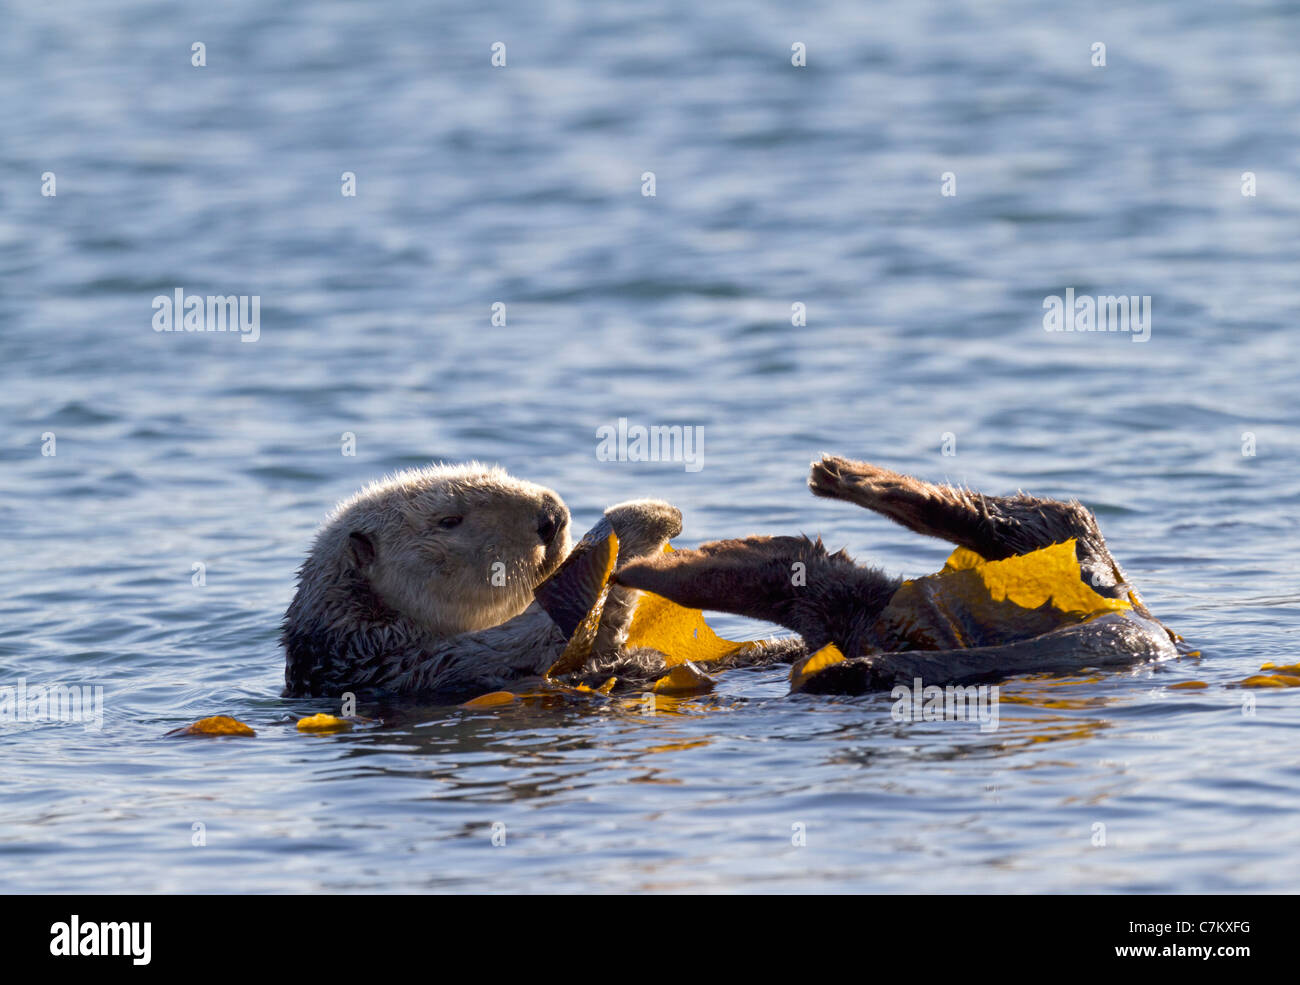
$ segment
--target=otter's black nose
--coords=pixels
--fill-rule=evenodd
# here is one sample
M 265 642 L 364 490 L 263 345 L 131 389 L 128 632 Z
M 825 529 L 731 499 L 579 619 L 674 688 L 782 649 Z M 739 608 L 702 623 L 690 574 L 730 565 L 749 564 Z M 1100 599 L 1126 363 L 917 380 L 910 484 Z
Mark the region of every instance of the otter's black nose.
M 564 522 L 564 518 L 561 512 L 553 506 L 547 505 L 538 515 L 537 532 L 543 544 L 549 546 L 555 539 Z

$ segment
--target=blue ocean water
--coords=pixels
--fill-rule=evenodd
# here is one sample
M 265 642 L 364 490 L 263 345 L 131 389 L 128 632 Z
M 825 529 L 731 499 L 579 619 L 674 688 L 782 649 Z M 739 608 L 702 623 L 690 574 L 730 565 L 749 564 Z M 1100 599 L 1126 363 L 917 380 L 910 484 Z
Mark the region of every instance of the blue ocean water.
M 392 0 L 198 4 L 73 1 L 0 7 L 0 683 L 103 685 L 104 723 L 0 725 L 0 889 L 29 892 L 539 891 L 1224 892 L 1300 890 L 1300 690 L 1233 688 L 1263 664 L 1300 661 L 1296 295 L 1300 188 L 1300 5 L 1293 3 L 807 3 L 445 3 L 431 10 Z M 928 478 L 1084 499 L 1151 608 L 1204 654 L 1163 667 L 1006 682 L 996 733 L 965 722 L 894 722 L 889 698 L 790 697 L 782 668 L 724 674 L 717 696 L 653 718 L 609 708 L 404 709 L 364 732 L 306 737 L 292 723 L 328 703 L 283 701 L 278 624 L 315 527 L 333 502 L 384 472 L 437 459 L 494 461 L 562 493 L 582 530 L 616 500 L 659 495 L 684 510 L 683 544 L 750 533 L 819 533 L 833 546 L 907 576 L 936 571 L 949 550 L 864 511 L 809 496 L 805 470 L 821 451 L 867 459 Z M 154 332 L 153 298 L 175 292 L 260 297 L 260 336 Z M 598 461 L 596 431 L 619 420 L 702 428 L 704 465 Z M 1066 293 L 1151 297 L 1150 335 L 1045 332 L 1043 301 Z M 257 739 L 165 740 L 168 729 L 220 712 L 253 724 Z M 755 638 L 771 628 L 720 615 L 723 635 Z

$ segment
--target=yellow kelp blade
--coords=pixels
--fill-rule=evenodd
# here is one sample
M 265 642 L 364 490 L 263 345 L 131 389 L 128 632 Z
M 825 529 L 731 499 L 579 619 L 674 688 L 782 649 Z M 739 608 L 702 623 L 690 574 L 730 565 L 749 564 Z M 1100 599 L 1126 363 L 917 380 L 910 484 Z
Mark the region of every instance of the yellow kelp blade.
M 945 572 L 976 569 L 989 563 L 983 556 L 968 548 L 958 547 L 949 556 L 940 572 Z
M 578 702 L 588 702 L 609 697 L 618 679 L 612 676 L 597 689 L 583 684 L 571 685 L 548 679 L 541 680 L 529 689 L 518 692 L 502 691 L 491 692 L 462 703 L 459 707 L 469 709 L 498 708 L 516 704 L 527 706 L 559 707 Z
M 607 593 L 607 589 L 599 597 L 595 605 L 579 624 L 560 656 L 546 672 L 545 676 L 549 678 L 579 671 L 586 663 L 597 635 Z
M 711 692 L 715 683 L 690 661 L 685 661 L 674 666 L 670 673 L 658 679 L 651 687 L 651 691 L 656 694 L 680 695 L 685 694 L 701 694 Z
M 581 573 L 575 568 L 575 577 L 580 573 L 580 580 L 588 584 L 588 589 L 598 583 L 601 587 L 594 604 L 576 627 L 561 655 L 545 674 L 548 678 L 578 671 L 585 665 L 595 640 L 609 587 L 608 582 L 616 563 L 618 551 L 618 537 L 611 532 L 606 538 L 590 548 L 590 557 L 581 560 Z
M 352 728 L 353 723 L 347 719 L 324 713 L 300 718 L 295 726 L 299 731 L 308 732 L 321 732 L 344 731 Z
M 1273 673 L 1252 675 L 1237 683 L 1236 687 L 1251 688 L 1286 688 L 1300 686 L 1300 664 L 1280 665 L 1270 662 L 1266 662 L 1260 667 L 1261 671 L 1272 671 Z
M 802 689 L 810 678 L 825 668 L 844 661 L 845 657 L 834 643 L 828 644 L 807 657 L 797 662 L 792 666 L 790 674 L 791 691 L 796 692 Z
M 580 694 L 607 696 L 612 690 L 617 678 L 612 677 L 598 688 L 593 688 L 585 684 L 579 683 L 572 686 L 571 690 L 575 691 Z M 569 686 L 563 685 L 557 685 L 556 682 L 547 682 L 555 686 L 562 686 L 567 688 Z
M 899 649 L 943 650 L 1003 644 L 1029 638 L 1106 613 L 1131 611 L 1130 601 L 1105 598 L 1083 582 L 1073 539 L 1025 554 L 997 561 L 987 561 L 965 547 L 954 550 L 941 572 L 902 583 L 882 613 L 876 625 L 877 635 Z
M 675 667 L 686 662 L 705 663 L 716 660 L 726 655 L 760 647 L 758 643 L 729 641 L 718 636 L 705 621 L 702 610 L 683 607 L 661 596 L 642 591 L 629 628 L 626 646 L 631 647 L 645 647 L 657 650 L 665 655 L 668 667 Z M 665 551 L 671 551 L 672 547 L 666 546 Z
M 196 721 L 188 726 L 165 733 L 169 736 L 255 736 L 256 732 L 251 727 L 229 716 L 213 716 Z
M 1082 581 L 1075 540 L 1071 539 L 1030 553 L 990 562 L 967 548 L 957 548 L 949 557 L 940 575 L 963 571 L 974 571 L 982 587 L 994 601 L 1009 600 L 1024 608 L 1037 609 L 1050 601 L 1052 607 L 1062 612 L 1087 616 L 1132 609 L 1131 602 L 1103 597 Z
M 497 691 L 488 693 L 462 703 L 460 707 L 465 708 L 497 707 L 503 705 L 510 704 L 517 700 L 517 696 L 513 693 L 508 691 Z
M 1247 688 L 1283 688 L 1300 686 L 1300 676 L 1277 674 L 1271 675 L 1255 675 L 1247 678 L 1240 682 L 1239 686 Z

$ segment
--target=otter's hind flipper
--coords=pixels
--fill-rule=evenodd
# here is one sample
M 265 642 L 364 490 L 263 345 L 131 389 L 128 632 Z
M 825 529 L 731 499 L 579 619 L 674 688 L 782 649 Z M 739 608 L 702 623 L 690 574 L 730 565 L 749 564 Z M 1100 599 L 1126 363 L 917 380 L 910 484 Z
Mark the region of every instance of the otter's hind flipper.
M 1086 580 L 1101 594 L 1122 598 L 1116 590 L 1126 580 L 1107 547 L 1092 513 L 1079 502 L 1064 502 L 1021 494 L 1013 497 L 989 496 L 952 486 L 931 483 L 864 462 L 827 456 L 812 465 L 808 483 L 813 495 L 850 501 L 879 513 L 920 534 L 933 536 L 973 550 L 989 561 L 1002 560 L 1075 538 L 1077 555 Z
M 917 650 L 876 654 L 840 661 L 805 677 L 792 672 L 792 689 L 807 693 L 853 695 L 890 690 L 897 685 L 912 687 L 918 677 L 925 685 L 969 685 L 1040 673 L 1078 673 L 1086 668 L 1103 667 L 1113 668 L 1175 658 L 1179 653 L 1161 624 L 1130 612 L 1109 614 L 1032 638 L 1002 645 L 946 650 Z
M 874 569 L 859 567 L 843 551 L 829 555 L 820 540 L 814 542 L 805 537 L 754 537 L 703 544 L 698 550 L 682 550 L 637 560 L 615 570 L 615 583 L 659 594 L 684 607 L 727 612 L 776 623 L 798 632 L 812 651 L 832 641 L 847 652 L 862 653 L 871 642 L 870 629 L 900 583 Z
M 1064 502 L 1022 494 L 1012 497 L 989 496 L 951 486 L 930 483 L 874 465 L 828 455 L 812 466 L 808 484 L 815 495 L 849 501 L 873 510 L 918 533 L 933 536 L 970 549 L 992 562 L 1075 539 L 1081 579 L 1103 597 L 1128 600 L 1139 615 L 1161 626 L 1173 643 L 1183 646 L 1182 639 L 1152 615 L 1109 550 L 1092 512 L 1077 501 Z

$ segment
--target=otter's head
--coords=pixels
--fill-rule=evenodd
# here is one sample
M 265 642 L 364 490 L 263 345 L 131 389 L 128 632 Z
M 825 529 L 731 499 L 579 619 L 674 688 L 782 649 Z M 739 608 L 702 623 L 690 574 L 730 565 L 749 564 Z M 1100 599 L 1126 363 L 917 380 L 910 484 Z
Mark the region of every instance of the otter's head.
M 532 600 L 532 590 L 558 567 L 570 548 L 568 509 L 557 494 L 547 488 L 511 477 L 502 469 L 473 463 L 462 465 L 441 465 L 402 472 L 370 485 L 332 512 L 313 552 L 330 554 L 336 573 L 365 580 L 381 602 L 437 636 L 448 636 L 494 626 L 522 612 Z

